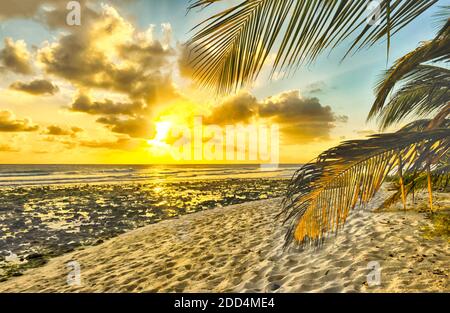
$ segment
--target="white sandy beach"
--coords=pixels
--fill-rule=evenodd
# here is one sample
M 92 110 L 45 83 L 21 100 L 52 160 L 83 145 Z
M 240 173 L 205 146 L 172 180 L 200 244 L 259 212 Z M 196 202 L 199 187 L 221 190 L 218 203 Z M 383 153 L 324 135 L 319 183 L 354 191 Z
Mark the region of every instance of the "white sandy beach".
M 405 212 L 373 212 L 369 210 L 354 212 L 344 229 L 334 238 L 329 239 L 320 250 L 307 249 L 303 251 L 283 250 L 285 229 L 275 217 L 279 210 L 279 198 L 248 203 L 186 215 L 174 220 L 168 220 L 141 228 L 112 239 L 100 245 L 80 250 L 52 259 L 45 266 L 29 270 L 22 276 L 12 278 L 0 284 L 0 292 L 359 292 L 449 292 L 449 258 L 448 241 L 441 239 L 424 239 L 420 229 L 430 223 L 423 214 L 411 211 Z M 377 261 L 381 267 L 381 286 L 369 286 L 367 282 L 368 262 Z M 66 264 L 71 261 L 77 261 L 81 267 L 81 286 L 71 286 L 67 284 L 67 276 L 70 270 Z M 446 199 L 441 205 L 449 206 Z

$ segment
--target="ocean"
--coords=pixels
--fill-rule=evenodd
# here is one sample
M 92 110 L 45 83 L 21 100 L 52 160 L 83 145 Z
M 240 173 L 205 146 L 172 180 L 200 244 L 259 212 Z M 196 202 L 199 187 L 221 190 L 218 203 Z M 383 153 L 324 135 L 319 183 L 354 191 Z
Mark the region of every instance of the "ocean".
M 5 187 L 11 186 L 68 184 L 91 183 L 142 182 L 148 181 L 163 180 L 217 179 L 236 178 L 259 178 L 263 177 L 282 178 L 289 178 L 300 165 L 281 165 L 277 168 L 265 168 L 258 165 L 4 165 L 0 164 L 0 186 Z
M 290 178 L 299 165 L 285 165 L 269 170 L 256 165 L 0 165 L 0 281 L 33 264 L 40 265 L 52 257 L 87 246 L 99 244 L 108 239 L 136 228 L 200 211 L 251 201 L 273 198 L 283 196 Z

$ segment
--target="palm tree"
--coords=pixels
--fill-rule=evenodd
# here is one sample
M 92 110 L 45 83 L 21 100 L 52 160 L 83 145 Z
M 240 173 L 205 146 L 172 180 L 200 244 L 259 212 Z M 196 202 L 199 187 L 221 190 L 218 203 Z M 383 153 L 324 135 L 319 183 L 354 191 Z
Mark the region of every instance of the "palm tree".
M 236 90 L 253 82 L 260 72 L 271 51 L 275 51 L 276 55 L 272 73 L 280 72 L 288 74 L 303 64 L 312 63 L 320 54 L 335 48 L 344 41 L 351 39 L 351 44 L 344 57 L 361 49 L 369 47 L 383 39 L 387 40 L 387 51 L 389 51 L 391 37 L 408 25 L 413 20 L 438 2 L 438 0 L 416 0 L 412 1 L 390 0 L 369 1 L 365 0 L 241 0 L 239 3 L 212 16 L 194 28 L 195 32 L 188 44 L 192 52 L 192 63 L 196 80 L 204 87 L 213 88 L 220 94 Z M 191 0 L 189 10 L 206 7 L 226 2 L 223 0 Z M 378 3 L 378 6 L 368 6 L 368 3 Z
M 400 59 L 385 73 L 376 88 L 376 99 L 369 114 L 369 119 L 378 116 L 381 128 L 385 128 L 410 116 L 428 116 L 433 118 L 414 121 L 395 133 L 374 135 L 370 139 L 349 141 L 323 152 L 318 158 L 302 167 L 295 175 L 289 186 L 284 205 L 285 220 L 291 224 L 287 237 L 287 242 L 295 240 L 302 244 L 311 243 L 320 244 L 329 232 L 335 232 L 344 224 L 349 212 L 359 204 L 363 206 L 371 200 L 388 175 L 397 174 L 399 181 L 399 191 L 385 201 L 387 205 L 400 197 L 406 210 L 406 195 L 415 187 L 420 187 L 425 179 L 429 194 L 430 210 L 433 204 L 432 194 L 433 176 L 435 181 L 442 181 L 442 176 L 448 176 L 448 163 L 450 144 L 450 123 L 446 118 L 450 113 L 450 71 L 438 64 L 450 61 L 450 24 L 448 20 L 436 37 Z M 394 90 L 395 85 L 402 85 L 398 90 Z M 409 182 L 404 180 L 409 175 Z M 393 95 L 388 99 L 389 94 Z
M 395 133 L 378 134 L 364 140 L 347 141 L 322 153 L 297 171 L 292 179 L 283 203 L 283 217 L 290 226 L 286 238 L 286 244 L 295 241 L 301 244 L 321 244 L 328 234 L 338 231 L 344 224 L 350 211 L 359 204 L 363 206 L 369 202 L 389 175 L 397 175 L 399 182 L 399 192 L 395 195 L 402 200 L 406 210 L 406 196 L 413 186 L 420 186 L 425 179 L 430 196 L 430 209 L 433 202 L 431 193 L 433 181 L 447 173 L 450 144 L 450 129 L 447 117 L 450 113 L 450 71 L 440 64 L 450 61 L 450 36 L 449 7 L 444 7 L 440 15 L 445 16 L 445 24 L 433 40 L 423 43 L 415 50 L 396 61 L 392 67 L 386 71 L 376 88 L 376 99 L 369 114 L 369 119 L 378 118 L 382 130 L 409 117 L 432 117 L 412 122 Z M 368 1 L 360 0 L 347 1 L 329 0 L 322 1 L 290 0 L 247 0 L 204 21 L 189 43 L 194 55 L 192 62 L 197 80 L 203 86 L 216 89 L 217 93 L 226 93 L 248 85 L 256 78 L 274 45 L 279 44 L 272 72 L 281 71 L 288 73 L 304 63 L 312 62 L 324 51 L 333 49 L 350 36 L 356 36 L 344 58 L 353 52 L 372 45 L 386 37 L 388 52 L 391 37 L 438 1 L 379 1 L 378 11 L 369 12 L 369 16 L 378 14 L 378 21 L 367 24 L 366 6 Z M 196 0 L 191 3 L 191 8 L 213 4 L 222 0 Z

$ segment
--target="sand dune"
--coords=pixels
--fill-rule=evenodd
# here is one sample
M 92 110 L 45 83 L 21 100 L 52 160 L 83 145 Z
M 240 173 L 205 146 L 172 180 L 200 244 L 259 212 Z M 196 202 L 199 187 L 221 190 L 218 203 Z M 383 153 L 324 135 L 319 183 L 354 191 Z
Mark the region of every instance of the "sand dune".
M 0 284 L 0 291 L 5 292 L 259 292 L 381 292 L 450 291 L 448 283 L 448 242 L 442 239 L 424 239 L 419 229 L 429 223 L 422 214 L 415 212 L 389 212 L 355 211 L 345 228 L 338 236 L 327 241 L 323 248 L 317 251 L 311 249 L 282 251 L 285 230 L 275 218 L 280 202 L 279 198 L 243 204 L 201 212 L 147 226 L 112 239 L 100 245 L 73 252 L 51 260 L 45 266 L 27 271 L 23 276 L 13 278 Z M 67 284 L 67 276 L 70 270 L 66 264 L 71 261 L 77 261 L 81 267 L 81 287 Z M 375 286 L 368 283 L 368 262 L 380 262 L 381 285 Z

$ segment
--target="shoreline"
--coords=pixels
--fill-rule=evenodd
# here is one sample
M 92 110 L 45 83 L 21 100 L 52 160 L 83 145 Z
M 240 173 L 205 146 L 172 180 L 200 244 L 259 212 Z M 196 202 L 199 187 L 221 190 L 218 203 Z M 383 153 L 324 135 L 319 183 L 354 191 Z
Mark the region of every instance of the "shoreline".
M 274 178 L 242 179 L 231 178 L 224 180 L 211 180 L 206 182 L 195 180 L 187 182 L 149 182 L 142 184 L 131 183 L 113 184 L 93 184 L 68 186 L 34 187 L 12 188 L 8 191 L 0 192 L 0 227 L 2 231 L 0 237 L 0 282 L 12 276 L 20 275 L 23 270 L 43 264 L 49 259 L 83 247 L 95 245 L 123 233 L 181 215 L 256 200 L 274 198 L 283 195 L 287 180 Z
M 353 212 L 343 230 L 335 237 L 331 236 L 320 250 L 307 248 L 302 251 L 292 248 L 283 251 L 285 227 L 273 217 L 279 212 L 280 197 L 275 199 L 255 201 L 192 213 L 139 228 L 110 239 L 96 246 L 90 246 L 49 260 L 46 265 L 28 270 L 21 276 L 12 278 L 0 284 L 0 292 L 387 292 L 449 292 L 448 279 L 448 242 L 440 238 L 424 239 L 419 230 L 431 223 L 422 214 L 414 211 L 400 212 L 373 212 L 370 208 Z M 369 286 L 367 279 L 369 273 L 368 262 L 379 262 L 381 270 L 381 286 Z M 67 265 L 75 260 L 80 265 L 81 286 L 67 284 L 67 279 L 70 269 Z

